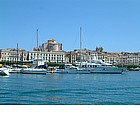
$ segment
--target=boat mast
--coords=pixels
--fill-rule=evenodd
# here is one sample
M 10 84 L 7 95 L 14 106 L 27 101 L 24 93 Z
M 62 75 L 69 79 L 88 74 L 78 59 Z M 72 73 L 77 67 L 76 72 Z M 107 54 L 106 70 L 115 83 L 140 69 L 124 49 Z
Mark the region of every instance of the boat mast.
M 19 56 L 18 51 L 18 42 L 17 45 L 17 66 L 18 64 L 18 59 L 19 57 L 18 54 Z
M 38 28 L 37 30 L 37 61 L 38 59 L 38 54 L 39 56 L 38 52 L 38 48 L 39 50 L 38 45 Z
M 82 27 L 80 27 L 80 65 L 81 67 L 82 59 Z

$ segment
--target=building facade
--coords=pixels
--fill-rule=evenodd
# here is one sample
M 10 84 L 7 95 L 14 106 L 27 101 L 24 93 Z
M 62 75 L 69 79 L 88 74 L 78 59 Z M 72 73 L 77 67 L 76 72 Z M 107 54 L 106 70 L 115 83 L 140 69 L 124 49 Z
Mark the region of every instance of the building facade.
M 140 52 L 131 53 L 129 52 L 104 52 L 102 47 L 96 47 L 96 50 L 90 50 L 86 49 L 80 50 L 76 50 L 68 52 L 64 52 L 62 49 L 62 44 L 53 39 L 49 39 L 47 43 L 44 43 L 40 46 L 38 48 L 34 48 L 33 51 L 28 52 L 28 51 L 21 49 L 10 49 L 0 50 L 0 61 L 5 61 L 16 62 L 23 61 L 21 62 L 33 61 L 39 59 L 40 59 L 47 63 L 49 62 L 62 63 L 73 63 L 82 61 L 91 62 L 95 59 L 99 59 L 104 60 L 104 61 L 114 65 L 135 65 L 140 66 Z
M 73 63 L 77 61 L 83 61 L 92 62 L 92 60 L 96 59 L 103 60 L 108 63 L 115 65 L 138 65 L 136 66 L 140 65 L 140 52 L 135 53 L 121 52 L 108 52 L 96 51 L 84 49 L 85 50 L 79 51 L 81 50 L 76 50 L 69 52 L 67 52 L 66 57 L 67 63 Z
M 48 42 L 44 43 L 40 46 L 36 48 L 34 48 L 32 52 L 29 52 L 28 59 L 30 61 L 32 61 L 36 59 L 41 59 L 45 62 L 47 63 L 48 62 L 63 63 L 65 62 L 65 53 L 62 49 L 62 44 L 57 42 L 56 40 L 52 38 L 53 39 L 48 40 Z
M 47 41 L 49 42 L 44 43 L 40 46 L 36 48 L 33 49 L 33 51 L 37 51 L 46 52 L 53 52 L 62 51 L 62 44 L 57 42 L 55 39 L 51 38 L 51 39 Z
M 45 52 L 41 51 L 43 52 L 35 51 L 31 51 L 33 52 L 29 52 L 28 57 L 28 61 L 34 61 L 32 60 L 40 59 L 47 63 L 48 62 L 63 63 L 65 62 L 65 52 L 64 51 L 56 52 Z
M 128 65 L 140 65 L 140 52 L 134 53 L 122 52 L 120 53 L 119 64 Z
M 7 61 L 11 62 L 24 61 L 22 62 L 27 61 L 28 51 L 26 51 L 22 49 L 4 49 L 6 50 L 1 50 L 0 53 L 0 61 Z
M 87 62 L 91 62 L 96 58 L 98 58 L 97 53 L 98 52 L 86 49 L 82 49 L 84 50 L 76 50 L 68 52 L 67 52 L 65 57 L 67 57 L 64 59 L 68 60 L 65 62 L 69 63 L 73 63 L 82 61 Z
M 33 61 L 39 59 L 40 59 L 47 63 L 47 62 L 64 63 L 65 61 L 65 53 L 62 49 L 62 44 L 58 43 L 56 40 L 52 39 L 49 39 L 47 43 L 43 43 L 42 46 L 37 47 L 39 48 L 34 48 L 33 51 L 29 52 L 21 49 L 12 49 L 0 50 L 0 61 L 5 61 L 16 62 L 21 61 L 25 62 L 24 61 L 28 62 Z

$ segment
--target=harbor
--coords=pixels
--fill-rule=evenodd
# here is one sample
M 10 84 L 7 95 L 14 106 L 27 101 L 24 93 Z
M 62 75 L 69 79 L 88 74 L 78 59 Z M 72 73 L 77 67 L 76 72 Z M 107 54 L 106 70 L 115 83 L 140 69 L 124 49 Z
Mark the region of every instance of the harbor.
M 123 73 L 125 69 L 123 68 L 119 68 L 111 65 L 111 64 L 103 62 L 104 61 L 99 60 L 95 60 L 91 63 L 85 62 L 81 62 L 73 64 L 64 64 L 60 66 L 55 67 L 51 67 L 42 63 L 41 63 L 38 61 L 39 64 L 33 67 L 27 67 L 26 65 L 22 66 L 17 65 L 17 67 L 12 67 L 6 66 L 2 68 L 0 68 L 0 75 L 4 76 L 12 73 L 29 74 L 44 74 L 51 73 L 68 74 L 121 74 Z M 42 65 L 39 65 L 40 64 Z
M 39 74 L 11 74 L 8 76 L 0 76 L 1 85 L 0 92 L 0 104 L 19 105 L 23 104 L 34 105 L 44 104 L 45 105 L 102 105 L 140 105 L 140 90 L 139 83 L 140 71 L 130 71 L 122 74 L 64 74 L 52 73 L 54 74 L 49 73 L 45 75 Z
M 33 140 L 94 140 L 123 140 L 134 140 L 140 139 L 139 131 L 140 119 L 140 64 L 140 0 L 0 0 L 0 64 L 0 131 L 2 140 Z

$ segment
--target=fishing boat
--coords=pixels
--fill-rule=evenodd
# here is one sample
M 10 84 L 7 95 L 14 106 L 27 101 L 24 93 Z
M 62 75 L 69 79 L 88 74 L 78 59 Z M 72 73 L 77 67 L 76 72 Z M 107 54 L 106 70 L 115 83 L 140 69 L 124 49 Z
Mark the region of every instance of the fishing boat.
M 4 76 L 9 75 L 9 69 L 7 68 L 2 67 L 1 69 L 0 67 L 0 75 Z

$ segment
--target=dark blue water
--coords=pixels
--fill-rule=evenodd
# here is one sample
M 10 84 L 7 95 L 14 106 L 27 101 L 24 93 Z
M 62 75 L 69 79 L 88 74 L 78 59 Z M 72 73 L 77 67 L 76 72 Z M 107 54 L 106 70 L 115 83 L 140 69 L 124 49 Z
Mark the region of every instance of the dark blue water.
M 70 104 L 75 105 L 113 105 L 140 105 L 140 72 L 128 72 L 124 74 L 80 74 L 82 75 L 76 74 L 58 74 L 36 75 L 13 74 L 7 77 L 0 77 L 0 104 L 12 104 L 10 105 L 19 104 L 31 104 L 35 105 L 39 104 L 52 105 L 66 105 Z

